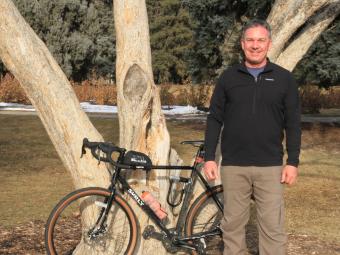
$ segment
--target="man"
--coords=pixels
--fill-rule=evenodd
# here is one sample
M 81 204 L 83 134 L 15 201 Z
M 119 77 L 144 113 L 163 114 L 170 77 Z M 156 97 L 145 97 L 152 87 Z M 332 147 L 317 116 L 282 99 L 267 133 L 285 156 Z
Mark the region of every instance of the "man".
M 247 23 L 242 31 L 241 44 L 244 55 L 244 62 L 231 67 L 222 73 L 217 83 L 211 100 L 210 113 L 207 118 L 207 127 L 205 137 L 206 150 L 204 172 L 208 180 L 215 180 L 219 175 L 217 165 L 214 160 L 220 132 L 223 126 L 221 138 L 221 150 L 222 158 L 220 174 L 224 190 L 224 217 L 221 224 L 221 228 L 223 232 L 224 254 L 233 255 L 246 253 L 245 226 L 248 221 L 251 196 L 253 195 L 256 206 L 259 237 L 259 255 L 280 255 L 286 253 L 286 236 L 284 228 L 283 184 L 293 184 L 297 177 L 301 139 L 299 98 L 296 84 L 290 72 L 270 62 L 266 56 L 271 45 L 271 33 L 269 25 L 264 21 L 255 19 Z M 283 167 L 283 148 L 282 143 L 285 130 L 288 156 L 287 163 Z

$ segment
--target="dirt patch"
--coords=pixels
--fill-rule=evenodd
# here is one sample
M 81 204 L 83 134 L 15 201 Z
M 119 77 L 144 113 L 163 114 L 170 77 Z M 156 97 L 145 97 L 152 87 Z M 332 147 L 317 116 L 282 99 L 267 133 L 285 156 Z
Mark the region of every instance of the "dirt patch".
M 45 254 L 44 241 L 44 222 L 40 221 L 34 221 L 11 228 L 6 228 L 0 227 L 0 254 L 5 255 L 13 254 L 18 255 L 41 255 Z M 340 246 L 334 243 L 329 243 L 322 241 L 315 237 L 308 235 L 303 235 L 289 234 L 288 241 L 288 254 L 293 255 L 333 255 L 340 254 Z M 256 247 L 250 247 L 251 255 L 255 255 Z M 257 244 L 256 240 L 250 240 L 249 244 L 253 246 Z M 254 238 L 251 234 L 248 238 Z
M 35 255 L 46 254 L 44 246 L 44 222 L 38 221 L 34 221 L 19 225 L 13 228 L 4 228 L 0 226 L 0 254 L 6 255 L 9 254 L 14 254 L 18 255 L 22 254 L 29 255 Z

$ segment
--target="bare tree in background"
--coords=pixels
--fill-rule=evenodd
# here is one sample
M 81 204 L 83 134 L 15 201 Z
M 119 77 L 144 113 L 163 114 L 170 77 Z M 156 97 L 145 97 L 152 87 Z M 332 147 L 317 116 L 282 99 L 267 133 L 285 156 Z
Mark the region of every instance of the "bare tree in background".
M 327 28 L 340 12 L 340 0 L 276 0 L 267 19 L 272 28 L 272 47 L 269 53 L 269 58 L 273 61 L 291 71 L 292 71 L 321 33 Z

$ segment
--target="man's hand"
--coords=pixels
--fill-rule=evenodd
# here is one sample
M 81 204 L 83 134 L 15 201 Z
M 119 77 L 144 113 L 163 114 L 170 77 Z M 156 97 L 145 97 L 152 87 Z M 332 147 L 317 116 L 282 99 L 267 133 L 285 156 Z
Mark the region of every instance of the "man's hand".
M 296 182 L 297 177 L 298 173 L 298 171 L 297 167 L 289 165 L 287 165 L 283 168 L 282 172 L 281 183 L 285 183 L 290 185 Z
M 215 161 L 209 161 L 205 162 L 203 169 L 205 175 L 208 181 L 212 181 L 218 178 L 218 170 L 217 165 Z

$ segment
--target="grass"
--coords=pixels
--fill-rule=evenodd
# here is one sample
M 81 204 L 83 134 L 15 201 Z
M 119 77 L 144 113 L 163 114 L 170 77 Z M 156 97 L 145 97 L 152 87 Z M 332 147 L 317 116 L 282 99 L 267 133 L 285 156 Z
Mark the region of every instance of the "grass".
M 340 220 L 340 129 L 330 127 L 326 130 L 319 126 L 319 131 L 313 130 L 309 131 L 305 130 L 304 135 L 303 149 L 301 155 L 300 175 L 297 184 L 287 189 L 286 196 L 288 227 L 289 231 L 294 233 L 298 232 L 307 234 L 317 236 L 323 240 L 334 240 L 340 244 L 340 234 L 339 230 Z
M 9 227 L 35 220 L 46 220 L 51 209 L 62 196 L 73 190 L 71 180 L 61 163 L 38 117 L 34 116 L 0 115 L 0 176 L 0 185 L 1 189 L 0 202 L 0 225 Z M 331 126 L 309 125 L 304 127 L 299 182 L 291 187 L 286 187 L 286 211 L 288 232 L 313 236 L 326 241 L 340 243 L 340 128 Z M 190 146 L 178 145 L 181 140 L 202 139 L 204 134 L 204 124 L 197 122 L 168 121 L 167 125 L 172 138 L 172 145 L 184 160 L 189 163 L 194 151 Z M 91 118 L 95 126 L 103 135 L 106 140 L 117 142 L 118 138 L 118 126 L 117 119 Z

